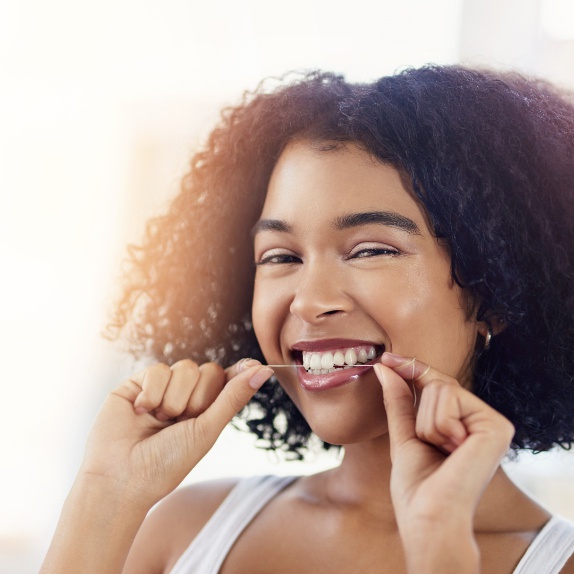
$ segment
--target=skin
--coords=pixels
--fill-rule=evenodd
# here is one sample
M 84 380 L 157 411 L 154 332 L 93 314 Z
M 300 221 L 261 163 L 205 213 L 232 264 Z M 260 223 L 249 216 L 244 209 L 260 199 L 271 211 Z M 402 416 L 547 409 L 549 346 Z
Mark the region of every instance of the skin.
M 253 309 L 254 328 L 269 364 L 290 364 L 293 343 L 341 337 L 371 341 L 387 350 L 376 367 L 343 385 L 311 393 L 301 386 L 295 369 L 278 369 L 276 376 L 317 434 L 325 440 L 345 445 L 345 457 L 338 468 L 294 481 L 260 512 L 234 545 L 221 570 L 224 574 L 309 572 L 510 573 L 549 515 L 512 484 L 499 467 L 514 433 L 511 423 L 468 391 L 472 384 L 472 356 L 487 330 L 471 316 L 472 304 L 451 280 L 448 254 L 432 235 L 423 210 L 404 187 L 398 173 L 352 145 L 326 152 L 304 141 L 288 145 L 272 175 L 261 219 L 282 221 L 283 231 L 260 225 L 253 248 L 257 267 Z M 174 489 L 213 444 L 221 430 L 272 372 L 255 361 L 242 361 L 225 371 L 213 364 L 199 366 L 187 360 L 170 367 L 158 364 L 122 383 L 109 398 L 95 422 L 83 464 L 64 511 L 42 572 L 168 572 L 233 486 L 230 480 L 185 487 L 166 497 L 144 521 L 148 509 Z M 332 223 L 344 214 L 384 210 L 412 221 L 417 232 L 378 222 L 336 230 Z M 572 560 L 562 572 L 574 572 Z M 412 390 L 416 387 L 417 404 L 414 408 Z
M 469 379 L 469 359 L 476 344 L 478 326 L 467 312 L 468 303 L 450 276 L 450 260 L 444 248 L 437 243 L 428 229 L 422 209 L 405 190 L 397 171 L 391 167 L 382 165 L 356 149 L 326 152 L 316 151 L 305 141 L 291 146 L 281 157 L 271 179 L 261 219 L 286 221 L 293 228 L 291 233 L 268 230 L 258 233 L 255 239 L 255 259 L 258 263 L 253 306 L 254 328 L 266 359 L 272 364 L 291 363 L 290 347 L 298 341 L 343 337 L 383 344 L 386 350 L 425 361 L 440 371 L 462 381 Z M 301 388 L 294 370 L 283 369 L 276 376 L 316 433 L 333 444 L 349 444 L 366 441 L 386 433 L 387 425 L 379 381 L 371 370 L 354 383 L 323 394 L 319 399 Z M 374 212 L 382 210 L 399 214 L 415 223 L 420 232 L 411 233 L 393 226 L 378 224 L 362 225 L 341 231 L 332 227 L 336 218 L 349 213 Z

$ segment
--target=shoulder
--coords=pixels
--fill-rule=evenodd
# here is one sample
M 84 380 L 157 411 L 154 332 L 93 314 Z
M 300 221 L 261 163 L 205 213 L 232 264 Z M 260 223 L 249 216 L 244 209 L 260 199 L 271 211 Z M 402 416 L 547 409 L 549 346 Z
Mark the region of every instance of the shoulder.
M 568 560 L 564 566 L 561 571 L 561 574 L 574 574 L 574 554 L 572 554 L 572 555 Z
M 152 573 L 169 572 L 179 557 L 201 530 L 237 483 L 237 478 L 228 478 L 190 485 L 177 489 L 156 505 L 146 518 L 135 539 L 126 562 L 124 573 Z

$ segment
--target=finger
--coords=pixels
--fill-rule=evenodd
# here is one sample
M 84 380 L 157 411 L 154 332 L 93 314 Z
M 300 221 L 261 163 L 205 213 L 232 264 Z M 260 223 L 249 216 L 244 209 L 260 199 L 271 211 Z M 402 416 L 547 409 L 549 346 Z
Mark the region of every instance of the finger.
M 230 380 L 241 372 L 251 367 L 262 365 L 258 360 L 250 358 L 244 358 L 229 367 L 225 369 L 226 381 Z
M 413 404 L 413 396 L 410 389 L 401 376 L 387 366 L 378 363 L 374 365 L 374 370 L 382 386 L 385 406 L 388 422 L 392 456 L 401 445 L 410 440 L 416 438 L 415 427 L 415 414 Z
M 449 476 L 455 477 L 466 476 L 464 481 L 456 480 L 456 486 L 461 496 L 465 497 L 470 505 L 475 505 L 477 501 L 494 474 L 502 459 L 507 453 L 514 434 L 514 427 L 508 420 L 469 391 L 461 388 L 458 395 L 462 421 L 468 434 L 464 442 L 444 461 L 445 469 Z
M 255 393 L 273 374 L 273 370 L 269 367 L 255 366 L 243 370 L 229 380 L 214 402 L 200 416 L 195 419 L 197 436 L 203 441 L 205 449 L 209 449 L 225 427 L 232 419 L 249 401 Z
M 442 436 L 447 438 L 452 445 L 457 446 L 461 444 L 467 438 L 468 434 L 465 426 L 462 420 L 462 411 L 459 399 L 462 389 L 453 386 L 443 385 L 438 389 L 438 399 L 436 405 L 436 420 L 435 425 L 438 433 Z
M 437 370 L 420 360 L 411 357 L 407 357 L 389 352 L 384 352 L 381 358 L 381 363 L 391 368 L 401 376 L 406 381 L 412 382 L 418 387 L 422 388 L 430 381 L 437 379 L 448 380 L 454 382 L 455 379 Z
M 222 367 L 214 363 L 207 363 L 200 366 L 198 371 L 199 377 L 197 382 L 189 398 L 184 415 L 189 418 L 196 417 L 207 409 L 221 392 L 226 382 L 226 375 Z
M 132 377 L 130 380 L 137 384 L 141 381 L 141 391 L 137 396 L 134 402 L 134 408 L 138 414 L 150 411 L 158 407 L 161 403 L 167 386 L 171 377 L 172 373 L 171 369 L 166 364 L 156 364 L 148 368 L 136 377 Z
M 199 368 L 197 364 L 190 360 L 182 360 L 171 366 L 172 374 L 160 405 L 155 411 L 155 415 L 158 420 L 165 421 L 175 418 L 182 414 L 185 410 L 193 390 L 199 378 Z
M 460 386 L 448 381 L 436 380 L 428 382 L 422 392 L 421 409 L 417 417 L 417 436 L 423 440 L 449 453 L 462 443 L 467 435 L 462 419 L 462 414 L 458 399 L 458 395 L 462 390 Z
M 429 384 L 421 393 L 419 408 L 416 415 L 416 431 L 417 437 L 426 442 L 432 444 L 436 444 L 433 440 L 434 422 L 436 414 L 437 395 L 436 388 Z

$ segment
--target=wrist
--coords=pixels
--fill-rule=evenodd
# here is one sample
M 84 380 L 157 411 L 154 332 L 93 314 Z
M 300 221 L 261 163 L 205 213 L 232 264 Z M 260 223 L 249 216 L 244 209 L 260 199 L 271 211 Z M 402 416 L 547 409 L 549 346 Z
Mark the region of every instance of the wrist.
M 87 574 L 104 572 L 115 573 L 121 572 L 132 542 L 144 519 L 150 506 L 135 499 L 132 489 L 128 489 L 117 481 L 108 477 L 80 472 L 67 498 L 51 545 L 42 569 L 42 574 L 83 572 Z
M 116 478 L 80 470 L 74 482 L 68 498 L 74 500 L 82 506 L 92 510 L 114 516 L 120 516 L 126 513 L 130 515 L 146 514 L 157 501 L 149 499 L 134 486 Z

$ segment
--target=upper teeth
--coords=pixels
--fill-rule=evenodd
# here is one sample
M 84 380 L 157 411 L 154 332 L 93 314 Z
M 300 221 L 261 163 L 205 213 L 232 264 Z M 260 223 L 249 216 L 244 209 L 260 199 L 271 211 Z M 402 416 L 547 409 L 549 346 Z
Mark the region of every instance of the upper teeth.
M 374 346 L 367 346 L 363 347 L 356 347 L 323 352 L 303 352 L 303 364 L 306 370 L 311 371 L 323 371 L 334 370 L 334 367 L 352 366 L 358 363 L 364 363 L 376 357 L 376 351 Z

